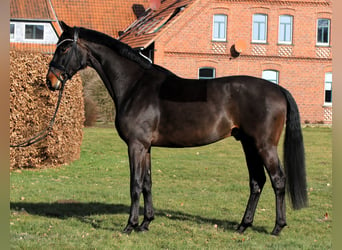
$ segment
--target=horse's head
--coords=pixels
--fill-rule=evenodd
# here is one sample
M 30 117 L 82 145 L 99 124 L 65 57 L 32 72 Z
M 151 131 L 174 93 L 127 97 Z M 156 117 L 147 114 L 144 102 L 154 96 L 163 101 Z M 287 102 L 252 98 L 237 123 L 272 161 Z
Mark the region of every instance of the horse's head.
M 72 78 L 73 75 L 77 73 L 77 71 L 86 67 L 87 59 L 87 51 L 84 46 L 82 46 L 79 40 L 79 28 L 76 27 L 72 28 L 67 25 L 64 22 L 60 22 L 63 32 L 59 39 L 54 55 L 49 65 L 49 69 L 46 78 L 46 83 L 50 90 L 58 90 L 62 88 L 67 80 Z

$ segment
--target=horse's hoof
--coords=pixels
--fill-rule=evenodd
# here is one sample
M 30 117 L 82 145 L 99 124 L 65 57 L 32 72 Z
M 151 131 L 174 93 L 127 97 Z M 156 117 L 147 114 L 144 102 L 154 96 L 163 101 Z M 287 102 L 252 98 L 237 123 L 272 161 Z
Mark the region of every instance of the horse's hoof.
M 138 227 L 134 230 L 140 233 L 148 232 L 149 230 L 149 229 L 145 227 L 140 226 Z
M 130 235 L 133 230 L 129 229 L 126 229 L 126 227 L 123 231 L 124 234 Z
M 128 235 L 131 234 L 131 233 L 134 229 L 134 227 L 130 225 L 127 225 L 123 231 L 123 233 Z
M 145 232 L 149 231 L 149 226 L 151 222 L 153 219 L 153 218 L 149 220 L 144 220 L 135 230 L 138 232 Z
M 286 224 L 282 225 L 275 225 L 275 226 L 271 234 L 271 235 L 275 236 L 279 236 L 279 235 L 282 230 L 286 225 Z
M 236 230 L 237 233 L 242 234 L 243 234 L 246 229 L 250 226 L 252 225 L 250 224 L 245 224 L 241 223 Z

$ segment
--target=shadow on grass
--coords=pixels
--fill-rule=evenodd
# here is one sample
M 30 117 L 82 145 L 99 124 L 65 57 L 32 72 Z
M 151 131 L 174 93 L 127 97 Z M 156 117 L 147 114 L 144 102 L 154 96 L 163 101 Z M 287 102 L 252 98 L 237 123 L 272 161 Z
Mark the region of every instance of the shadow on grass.
M 61 219 L 76 218 L 82 222 L 90 224 L 95 228 L 115 231 L 118 228 L 110 228 L 102 226 L 100 221 L 94 220 L 88 216 L 106 214 L 125 214 L 129 215 L 130 207 L 122 204 L 109 204 L 93 202 L 83 203 L 72 200 L 66 200 L 64 201 L 59 201 L 52 203 L 39 203 L 17 202 L 11 202 L 10 205 L 11 212 L 16 211 L 20 213 L 28 213 L 28 214 Z M 239 223 L 235 221 L 221 220 L 194 215 L 178 211 L 155 209 L 155 216 L 165 217 L 171 220 L 186 221 L 191 221 L 200 224 L 210 224 L 215 225 L 228 231 L 235 231 Z M 254 226 L 250 229 L 262 233 L 268 233 L 264 227 L 256 227 Z M 140 214 L 143 215 L 143 208 L 140 209 Z

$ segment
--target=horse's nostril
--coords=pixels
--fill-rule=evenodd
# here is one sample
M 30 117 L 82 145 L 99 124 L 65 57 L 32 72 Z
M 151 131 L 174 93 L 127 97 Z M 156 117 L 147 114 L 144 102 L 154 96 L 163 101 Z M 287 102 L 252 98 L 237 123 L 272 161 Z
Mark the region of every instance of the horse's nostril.
M 47 86 L 50 87 L 51 87 L 51 82 L 47 77 L 46 82 Z
M 46 83 L 49 89 L 54 91 L 55 90 L 52 86 L 52 84 L 51 80 L 47 78 L 46 81 Z

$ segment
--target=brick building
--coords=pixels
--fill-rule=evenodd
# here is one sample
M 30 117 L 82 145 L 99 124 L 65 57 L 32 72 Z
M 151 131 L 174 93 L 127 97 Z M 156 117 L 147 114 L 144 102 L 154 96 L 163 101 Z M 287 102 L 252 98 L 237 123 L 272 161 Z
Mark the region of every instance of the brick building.
M 323 123 L 330 124 L 332 120 L 332 51 L 331 47 L 332 41 L 331 31 L 332 5 L 331 0 L 259 0 L 255 1 L 247 0 L 163 0 L 160 5 L 149 9 L 126 29 L 119 39 L 135 48 L 139 48 L 157 64 L 162 65 L 180 76 L 188 78 L 219 77 L 229 75 L 251 75 L 265 78 L 288 89 L 294 96 L 298 104 L 303 123 Z M 236 50 L 231 50 L 234 45 Z

